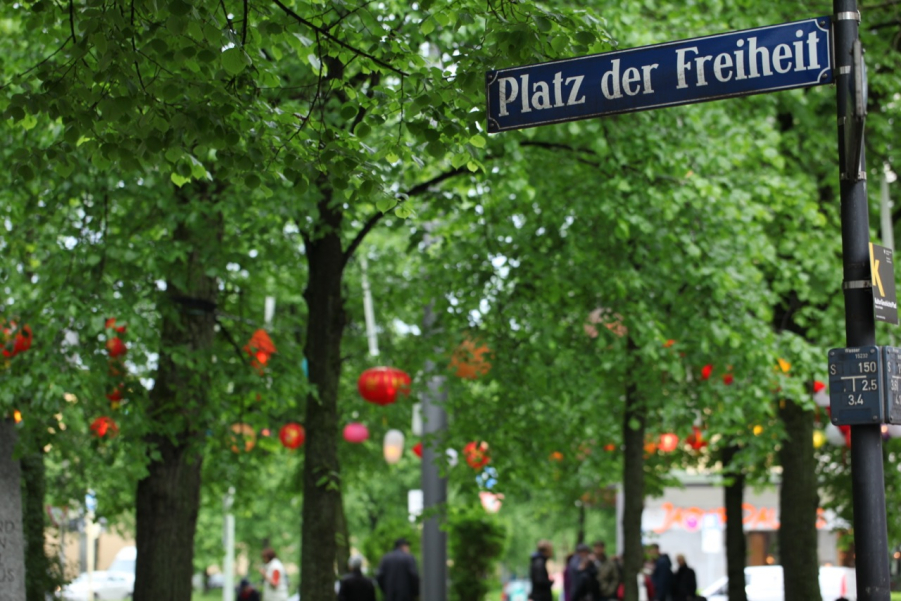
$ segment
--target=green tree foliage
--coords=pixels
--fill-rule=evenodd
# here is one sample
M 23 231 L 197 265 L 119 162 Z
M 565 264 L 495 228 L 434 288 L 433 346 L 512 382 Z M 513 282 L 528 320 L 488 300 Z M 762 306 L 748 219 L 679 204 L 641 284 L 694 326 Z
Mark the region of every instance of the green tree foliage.
M 456 601 L 479 601 L 485 599 L 491 587 L 491 581 L 497 562 L 504 550 L 507 534 L 506 530 L 497 518 L 485 512 L 480 506 L 464 505 L 451 511 L 447 519 L 449 555 L 453 562 L 449 575 L 450 579 L 450 598 Z

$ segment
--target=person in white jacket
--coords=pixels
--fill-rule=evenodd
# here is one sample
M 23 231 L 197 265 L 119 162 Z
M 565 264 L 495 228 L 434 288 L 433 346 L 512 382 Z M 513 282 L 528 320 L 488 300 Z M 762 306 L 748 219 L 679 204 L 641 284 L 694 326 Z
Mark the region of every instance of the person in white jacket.
M 288 595 L 288 588 L 287 577 L 284 566 L 281 561 L 277 558 L 275 551 L 271 548 L 267 548 L 262 551 L 262 556 L 265 566 L 260 568 L 260 572 L 264 579 L 262 601 L 287 601 Z

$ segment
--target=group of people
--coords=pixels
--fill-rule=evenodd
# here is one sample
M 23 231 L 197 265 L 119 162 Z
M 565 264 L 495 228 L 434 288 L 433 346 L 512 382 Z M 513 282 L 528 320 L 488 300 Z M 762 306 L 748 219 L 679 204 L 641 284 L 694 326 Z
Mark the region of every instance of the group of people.
M 382 558 L 377 574 L 376 581 L 383 594 L 384 601 L 413 601 L 419 597 L 419 576 L 415 559 L 410 552 L 410 543 L 402 538 L 395 541 L 394 548 Z M 237 601 L 288 601 L 288 586 L 285 568 L 270 547 L 261 552 L 264 565 L 259 571 L 263 579 L 263 589 L 262 594 L 245 578 L 241 580 L 236 592 Z M 363 559 L 361 555 L 355 554 L 350 557 L 348 563 L 348 572 L 336 586 L 337 601 L 376 601 L 375 582 L 362 573 Z
M 599 541 L 590 546 L 580 543 L 573 554 L 567 557 L 563 575 L 564 601 L 615 601 L 624 597 L 623 572 L 621 558 L 607 556 L 605 542 Z M 639 597 L 641 601 L 703 601 L 697 594 L 697 583 L 695 573 L 687 564 L 683 555 L 676 555 L 678 569 L 674 572 L 668 555 L 660 553 L 659 545 L 653 544 L 648 549 L 648 564 L 639 577 Z M 541 540 L 530 559 L 531 601 L 553 601 L 552 587 L 553 583 L 547 568 L 547 561 L 554 555 L 551 541 Z

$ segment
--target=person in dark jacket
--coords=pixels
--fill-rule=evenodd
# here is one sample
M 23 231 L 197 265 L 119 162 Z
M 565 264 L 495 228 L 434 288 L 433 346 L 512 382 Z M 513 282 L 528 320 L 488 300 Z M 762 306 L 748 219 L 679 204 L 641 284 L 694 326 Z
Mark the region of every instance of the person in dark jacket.
M 687 565 L 684 555 L 679 554 L 676 557 L 678 568 L 673 578 L 672 589 L 672 601 L 691 601 L 696 600 L 697 584 L 695 571 Z
M 251 584 L 247 578 L 242 578 L 237 589 L 236 599 L 239 601 L 260 601 L 260 594 Z
M 530 576 L 532 588 L 530 596 L 530 601 L 553 601 L 553 597 L 551 589 L 553 582 L 550 578 L 546 566 L 548 560 L 553 554 L 553 549 L 550 541 L 542 540 L 538 542 L 536 552 L 531 555 L 530 562 Z
M 650 548 L 650 556 L 654 563 L 651 579 L 654 589 L 654 601 L 669 601 L 671 592 L 673 575 L 672 568 L 672 564 L 667 554 L 660 554 L 659 544 L 652 544 Z
M 342 578 L 339 584 L 339 588 L 337 597 L 339 601 L 376 601 L 375 587 L 371 579 L 363 575 L 362 570 L 363 556 L 355 555 L 351 556 L 348 562 L 349 573 Z
M 413 601 L 419 597 L 419 576 L 415 559 L 410 553 L 409 541 L 402 538 L 395 542 L 394 550 L 386 554 L 381 560 L 378 571 L 377 578 L 378 584 L 384 595 L 384 601 Z
M 594 556 L 587 553 L 580 563 L 576 572 L 575 580 L 575 584 L 573 588 L 573 601 L 600 601 L 600 590 L 598 578 L 598 571 Z

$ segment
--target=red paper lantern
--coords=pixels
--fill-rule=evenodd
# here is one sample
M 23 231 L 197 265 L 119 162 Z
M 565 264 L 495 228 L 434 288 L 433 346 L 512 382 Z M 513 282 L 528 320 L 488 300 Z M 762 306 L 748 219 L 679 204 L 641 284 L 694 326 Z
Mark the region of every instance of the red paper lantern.
M 293 422 L 283 425 L 279 432 L 279 439 L 282 445 L 291 450 L 295 450 L 304 444 L 305 440 L 305 429 L 299 424 Z
M 694 450 L 699 450 L 704 447 L 708 444 L 703 438 L 702 431 L 696 426 L 692 427 L 693 432 L 686 439 L 686 443 Z
M 112 419 L 106 416 L 102 416 L 95 419 L 90 426 L 90 428 L 99 439 L 109 434 L 110 438 L 114 436 L 118 433 L 118 427 Z
M 417 444 L 413 446 L 412 450 L 415 455 L 421 459 L 423 454 L 423 447 L 422 442 L 418 442 Z
M 390 367 L 376 367 L 365 370 L 358 380 L 358 390 L 361 396 L 367 401 L 382 406 L 394 403 L 399 392 L 405 395 L 409 395 L 411 381 L 410 376 L 401 370 Z
M 110 357 L 116 359 L 124 356 L 127 352 L 127 347 L 123 341 L 118 337 L 113 337 L 106 342 L 106 347 Z
M 354 444 L 358 444 L 366 441 L 369 437 L 369 433 L 368 428 L 363 424 L 354 422 L 345 426 L 343 433 L 343 438 L 348 442 Z
M 815 394 L 820 392 L 824 390 L 826 388 L 826 384 L 820 381 L 815 381 L 813 385 L 813 391 Z
M 105 329 L 115 329 L 119 333 L 125 334 L 127 328 L 125 325 L 116 327 L 116 318 L 108 318 L 105 323 Z
M 481 442 L 471 442 L 464 446 L 463 452 L 466 463 L 472 468 L 477 470 L 482 468 L 490 463 L 489 448 L 487 443 L 483 441 Z
M 260 375 L 263 375 L 265 366 L 272 355 L 276 353 L 277 349 L 266 331 L 262 329 L 257 329 L 253 334 L 249 341 L 242 349 L 250 356 L 251 364 L 257 371 Z
M 726 385 L 730 385 L 734 382 L 734 378 L 733 374 L 729 373 L 728 373 L 723 376 L 723 381 Z
M 25 325 L 16 332 L 14 336 L 11 335 L 16 327 L 16 323 L 10 323 L 10 327 L 4 327 L 3 332 L 6 342 L 2 351 L 3 357 L 9 359 L 30 349 L 32 345 L 33 339 L 32 331 L 29 325 Z M 12 336 L 12 348 L 9 348 L 9 339 Z
M 665 433 L 660 436 L 659 443 L 659 448 L 662 452 L 667 453 L 675 451 L 678 445 L 679 438 L 676 434 L 670 433 Z
M 701 380 L 708 380 L 713 372 L 713 367 L 711 364 L 707 364 L 702 368 L 701 373 Z

